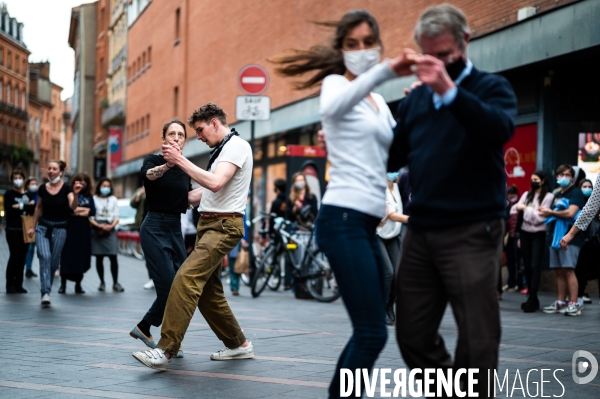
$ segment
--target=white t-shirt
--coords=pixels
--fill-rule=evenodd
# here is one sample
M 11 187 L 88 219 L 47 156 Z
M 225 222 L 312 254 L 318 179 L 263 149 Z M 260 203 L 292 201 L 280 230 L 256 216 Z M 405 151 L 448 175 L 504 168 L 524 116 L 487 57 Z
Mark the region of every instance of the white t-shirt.
M 199 212 L 232 213 L 244 213 L 246 205 L 246 201 L 250 185 L 253 166 L 252 152 L 249 143 L 237 136 L 232 136 L 230 140 L 225 144 L 221 152 L 211 167 L 209 172 L 213 173 L 219 162 L 228 162 L 237 166 L 238 168 L 230 180 L 217 192 L 213 192 L 205 188 L 203 192 L 201 201 L 199 207 Z
M 96 215 L 90 218 L 95 220 L 99 222 L 112 223 L 115 219 L 119 219 L 119 211 L 118 202 L 117 198 L 113 194 L 105 198 L 102 198 L 97 195 L 93 196 L 94 203 L 96 210 Z
M 390 213 L 396 213 L 403 214 L 403 207 L 398 185 L 394 182 L 393 187 L 393 191 L 390 191 L 389 187 L 386 188 L 386 215 L 378 227 L 377 234 L 384 239 L 390 239 L 398 236 L 401 231 L 402 223 L 394 221 L 389 218 Z
M 329 171 L 330 179 L 322 203 L 356 210 L 380 218 L 385 215 L 385 195 L 388 152 L 393 140 L 393 129 L 396 124 L 388 107 L 382 96 L 370 91 L 387 80 L 398 76 L 390 67 L 388 62 L 384 61 L 350 81 L 341 75 L 329 75 L 323 81 L 320 99 L 320 112 L 327 145 L 328 157 L 331 164 Z M 377 111 L 366 97 L 369 93 L 377 105 Z

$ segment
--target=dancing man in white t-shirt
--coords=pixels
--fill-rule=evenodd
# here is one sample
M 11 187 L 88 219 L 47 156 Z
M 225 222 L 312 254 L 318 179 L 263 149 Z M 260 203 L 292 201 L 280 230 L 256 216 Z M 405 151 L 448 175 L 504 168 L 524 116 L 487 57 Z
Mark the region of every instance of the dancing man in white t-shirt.
M 223 258 L 238 244 L 244 234 L 243 217 L 253 165 L 251 146 L 233 129 L 229 128 L 224 111 L 218 105 L 207 103 L 192 113 L 188 122 L 195 130 L 198 138 L 211 147 L 210 160 L 206 170 L 199 168 L 186 158 L 174 147 L 162 145 L 163 156 L 168 163 L 177 165 L 204 188 L 195 191 L 194 203 L 199 201 L 200 221 L 197 227 L 197 236 L 194 249 L 180 268 L 173 282 L 167 303 L 161 329 L 161 337 L 156 349 L 133 353 L 134 357 L 148 367 L 159 370 L 168 370 L 173 352 L 177 353 L 196 308 L 198 308 L 217 337 L 225 344 L 226 348 L 211 355 L 211 360 L 225 360 L 250 358 L 254 356 L 253 346 L 245 337 L 225 298 L 220 276 Z

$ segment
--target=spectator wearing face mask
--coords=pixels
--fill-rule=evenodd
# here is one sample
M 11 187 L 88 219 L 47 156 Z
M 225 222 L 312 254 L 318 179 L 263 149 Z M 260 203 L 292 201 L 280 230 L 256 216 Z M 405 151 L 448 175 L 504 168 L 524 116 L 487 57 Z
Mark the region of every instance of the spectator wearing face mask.
M 6 269 L 6 290 L 7 294 L 21 293 L 28 293 L 23 287 L 23 271 L 26 255 L 30 244 L 24 242 L 23 236 L 21 216 L 33 214 L 35 206 L 34 202 L 24 188 L 24 174 L 21 170 L 16 170 L 11 173 L 12 188 L 6 191 L 4 195 L 4 204 L 6 216 L 6 238 L 9 249 L 9 257 Z
M 531 190 L 523 194 L 518 203 L 512 206 L 510 211 L 511 215 L 516 215 L 521 212 L 523 220 L 519 237 L 520 248 L 525 270 L 525 275 L 527 286 L 528 298 L 526 302 L 522 303 L 521 307 L 524 312 L 534 312 L 539 309 L 540 305 L 537 293 L 540 281 L 543 255 L 547 249 L 545 245 L 548 226 L 544 223 L 547 217 L 542 216 L 539 211 L 540 208 L 550 208 L 553 198 L 546 173 L 541 170 L 537 170 L 531 176 Z
M 543 309 L 545 313 L 559 313 L 571 316 L 580 316 L 581 308 L 577 302 L 578 286 L 575 269 L 580 251 L 586 237 L 581 232 L 575 236 L 568 251 L 564 251 L 560 248 L 559 241 L 569 230 L 574 223 L 585 203 L 585 198 L 580 188 L 575 185 L 576 174 L 572 166 L 564 163 L 558 167 L 556 171 L 557 180 L 560 190 L 554 197 L 553 209 L 540 207 L 539 214 L 549 219 L 545 222 L 550 224 L 549 231 L 553 232 L 553 239 L 550 248 L 550 268 L 555 270 L 557 276 L 558 296 L 555 302 Z M 567 294 L 569 295 L 569 303 L 565 302 Z
M 302 226 L 306 226 L 308 223 L 312 223 L 316 219 L 318 211 L 318 203 L 316 197 L 311 192 L 306 180 L 305 175 L 301 172 L 296 172 L 292 178 L 292 186 L 286 208 L 286 218 L 291 221 L 295 221 Z
M 92 255 L 96 256 L 96 267 L 101 283 L 98 289 L 100 291 L 105 291 L 104 271 L 103 260 L 106 255 L 110 259 L 111 272 L 113 280 L 113 291 L 118 292 L 125 291 L 118 281 L 117 238 L 115 228 L 119 219 L 119 211 L 117 199 L 112 193 L 112 184 L 111 180 L 105 177 L 98 181 L 96 189 L 96 193 L 93 197 L 96 211 L 96 215 L 90 218 L 90 222 L 93 228 L 92 233 Z
M 32 269 L 32 264 L 36 246 L 34 242 L 29 244 L 29 248 L 26 255 L 25 266 L 26 270 L 25 275 L 27 278 L 38 277 L 38 276 Z M 37 204 L 38 198 L 37 192 L 39 187 L 37 179 L 30 177 L 25 184 L 25 188 L 29 194 L 27 195 L 33 199 L 34 203 Z
M 582 310 L 585 303 L 592 303 L 588 294 L 585 292 L 588 281 L 588 279 L 597 278 L 597 260 L 600 256 L 597 233 L 598 231 L 598 225 L 594 222 L 594 228 L 586 230 L 586 236 L 585 241 L 581 248 L 575 272 L 578 284 L 578 297 L 577 302 Z M 593 191 L 593 185 L 590 179 L 582 179 L 579 185 L 585 198 L 586 206 Z M 599 213 L 595 219 L 598 220 Z

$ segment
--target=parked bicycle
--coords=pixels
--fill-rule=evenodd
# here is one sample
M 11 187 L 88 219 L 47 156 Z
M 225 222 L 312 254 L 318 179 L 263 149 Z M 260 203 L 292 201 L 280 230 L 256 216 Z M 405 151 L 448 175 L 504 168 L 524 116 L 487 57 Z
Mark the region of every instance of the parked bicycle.
M 296 281 L 306 282 L 306 288 L 315 299 L 321 302 L 332 302 L 339 298 L 340 294 L 327 258 L 314 244 L 314 232 L 312 228 L 304 228 L 295 223 L 290 222 L 280 217 L 276 217 L 273 221 L 273 230 L 275 234 L 261 256 L 257 257 L 255 274 L 251 284 L 251 290 L 253 297 L 258 297 L 267 286 L 274 290 L 278 289 L 284 274 L 285 260 L 289 261 L 292 266 L 292 272 Z

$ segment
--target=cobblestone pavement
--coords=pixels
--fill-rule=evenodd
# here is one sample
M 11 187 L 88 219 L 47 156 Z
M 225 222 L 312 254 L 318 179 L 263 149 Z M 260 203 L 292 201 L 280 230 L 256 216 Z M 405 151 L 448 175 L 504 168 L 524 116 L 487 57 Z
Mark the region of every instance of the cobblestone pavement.
M 154 292 L 141 288 L 148 278 L 144 262 L 120 255 L 120 281 L 126 292 L 118 293 L 111 291 L 110 268 L 106 265 L 107 292 L 98 292 L 99 279 L 94 267 L 86 274 L 83 284 L 86 295 L 75 295 L 73 283 L 69 282 L 66 295 L 57 295 L 58 281 L 54 283 L 51 308 L 40 308 L 39 278 L 26 279 L 25 287 L 30 293 L 21 295 L 5 295 L 5 269 L 9 253 L 3 231 L 0 235 L 0 333 L 3 338 L 0 353 L 0 398 L 205 398 L 323 398 L 337 358 L 350 334 L 350 325 L 341 300 L 330 304 L 296 300 L 290 292 L 266 292 L 255 300 L 244 286 L 239 297 L 227 297 L 247 336 L 254 344 L 256 356 L 250 360 L 215 362 L 209 359 L 210 353 L 223 348 L 200 314 L 196 314 L 183 343 L 185 358 L 174 360 L 168 372 L 155 372 L 143 366 L 132 357 L 131 352 L 145 348 L 141 342 L 130 337 L 127 333 L 141 318 L 155 297 Z M 519 306 L 524 297 L 517 293 L 506 293 L 500 305 L 502 312 L 502 341 L 499 372 L 501 376 L 508 370 L 508 380 L 498 397 L 508 397 L 507 390 L 512 390 L 512 397 L 533 397 L 543 384 L 543 396 L 560 396 L 566 398 L 600 398 L 600 375 L 587 385 L 575 384 L 572 377 L 571 359 L 576 350 L 587 350 L 600 359 L 600 308 L 597 297 L 592 305 L 587 305 L 580 317 L 566 317 L 562 315 L 522 314 Z M 389 328 L 390 338 L 376 365 L 380 368 L 396 369 L 405 367 L 394 338 L 394 329 Z M 450 308 L 442 321 L 441 331 L 447 346 L 453 350 L 458 336 Z M 552 302 L 554 296 L 549 293 L 541 296 L 543 304 Z M 153 337 L 159 337 L 159 331 L 153 327 Z

